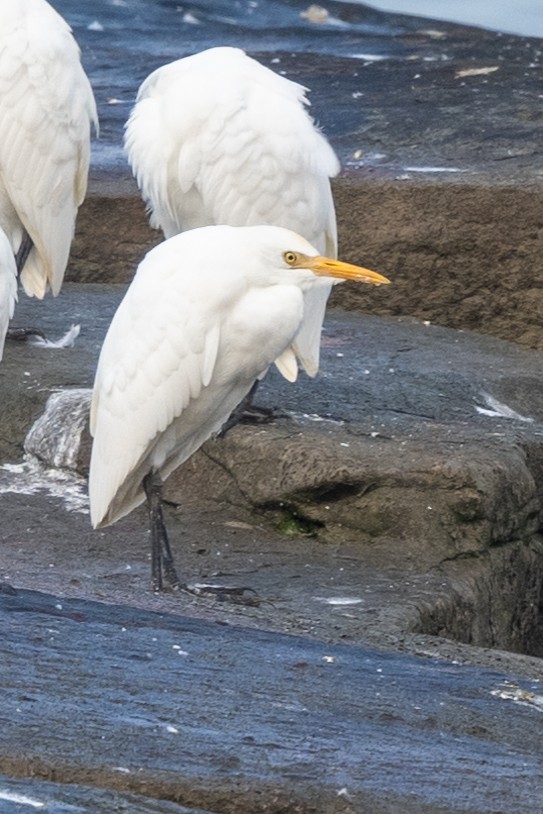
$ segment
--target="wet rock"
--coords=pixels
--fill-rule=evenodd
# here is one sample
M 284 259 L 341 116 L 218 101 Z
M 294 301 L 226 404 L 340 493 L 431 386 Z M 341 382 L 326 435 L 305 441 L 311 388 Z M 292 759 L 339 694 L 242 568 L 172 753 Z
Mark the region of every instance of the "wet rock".
M 213 814 L 199 809 L 188 808 L 176 803 L 163 800 L 151 799 L 142 795 L 127 793 L 119 793 L 111 789 L 103 789 L 63 782 L 59 779 L 57 770 L 57 782 L 49 782 L 33 778 L 17 778 L 0 775 L 0 804 L 3 814 L 18 814 L 26 810 L 44 809 L 50 814 L 95 814 L 99 811 L 131 812 L 129 814 Z M 123 772 L 122 766 L 117 770 Z
M 32 426 L 25 438 L 24 445 L 25 452 L 47 463 L 47 465 L 55 468 L 76 469 L 81 445 L 81 438 L 85 430 L 88 430 L 91 389 L 67 389 L 55 392 L 50 395 L 43 413 Z
M 342 814 L 402 811 L 409 814 L 498 811 L 525 814 L 541 792 L 540 683 L 513 679 L 503 673 L 378 652 L 366 647 L 349 647 L 180 617 L 20 590 L 13 596 L 0 595 L 0 656 L 6 672 L 0 706 L 3 721 L 0 772 L 26 775 L 66 785 L 66 801 L 85 799 L 83 786 L 98 789 L 86 794 L 98 804 L 107 790 L 110 802 L 131 811 L 184 812 L 175 802 L 211 812 L 235 813 L 326 812 Z M 25 788 L 44 802 L 55 794 L 55 786 L 30 780 Z

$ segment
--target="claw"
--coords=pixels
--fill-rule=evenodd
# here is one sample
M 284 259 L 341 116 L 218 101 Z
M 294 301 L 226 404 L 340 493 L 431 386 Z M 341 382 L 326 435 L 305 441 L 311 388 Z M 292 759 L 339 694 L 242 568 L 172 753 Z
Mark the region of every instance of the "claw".
M 212 595 L 220 602 L 231 601 L 236 604 L 254 607 L 260 606 L 262 602 L 255 590 L 246 586 L 239 587 L 235 586 L 216 585 L 203 583 L 194 583 L 184 586 L 185 590 L 197 596 Z

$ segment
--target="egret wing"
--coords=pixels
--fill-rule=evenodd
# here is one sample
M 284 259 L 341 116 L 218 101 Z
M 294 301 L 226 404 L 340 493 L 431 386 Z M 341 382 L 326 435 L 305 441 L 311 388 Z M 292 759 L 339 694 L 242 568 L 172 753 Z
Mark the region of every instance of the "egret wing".
M 92 522 L 95 526 L 103 519 L 118 490 L 127 480 L 153 447 L 158 436 L 162 434 L 209 382 L 214 369 L 220 337 L 220 326 L 204 303 L 193 300 L 190 295 L 190 276 L 172 274 L 155 264 L 153 256 L 148 256 L 141 265 L 137 275 L 113 320 L 104 343 L 97 371 L 91 410 L 91 430 L 95 437 L 93 448 L 89 484 Z
M 314 377 L 318 373 L 320 360 L 321 335 L 327 303 L 333 284 L 325 285 L 321 283 L 319 287 L 308 290 L 304 294 L 304 317 L 300 328 L 293 343 L 294 351 L 308 375 Z M 326 202 L 327 214 L 327 225 L 325 231 L 311 241 L 321 254 L 333 258 L 337 258 L 337 231 L 335 210 L 330 188 L 327 197 L 323 189 L 321 201 Z

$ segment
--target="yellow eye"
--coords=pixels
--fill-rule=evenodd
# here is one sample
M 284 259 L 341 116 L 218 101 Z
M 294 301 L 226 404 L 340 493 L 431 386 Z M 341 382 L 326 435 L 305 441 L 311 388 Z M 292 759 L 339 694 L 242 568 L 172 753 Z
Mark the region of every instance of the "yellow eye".
M 298 258 L 296 253 L 291 251 L 288 251 L 283 254 L 283 257 L 285 261 L 288 265 L 293 266 L 296 262 Z

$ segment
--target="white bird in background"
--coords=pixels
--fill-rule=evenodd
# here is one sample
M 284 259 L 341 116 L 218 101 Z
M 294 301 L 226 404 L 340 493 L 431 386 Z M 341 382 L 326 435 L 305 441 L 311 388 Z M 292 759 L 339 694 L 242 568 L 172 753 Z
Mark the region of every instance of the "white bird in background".
M 303 323 L 307 292 L 347 279 L 376 284 L 390 282 L 372 271 L 321 256 L 304 238 L 288 230 L 272 226 L 246 227 L 212 226 L 181 233 L 154 248 L 146 255 L 113 319 L 103 344 L 95 379 L 91 409 L 91 432 L 94 436 L 90 466 L 89 487 L 91 520 L 94 528 L 111 524 L 148 499 L 152 536 L 152 589 L 162 590 L 164 575 L 172 587 L 179 587 L 161 509 L 161 482 L 219 429 L 256 380 L 276 358 L 281 360 L 280 370 L 296 365 L 291 345 Z
M 330 180 L 341 168 L 334 152 L 307 112 L 306 88 L 271 71 L 235 47 L 218 47 L 175 61 L 154 71 L 141 85 L 135 106 L 126 125 L 125 144 L 128 158 L 150 213 L 151 225 L 162 230 L 166 238 L 192 228 L 220 224 L 241 226 L 269 224 L 288 228 L 304 236 L 320 253 L 337 257 L 337 229 Z M 305 292 L 304 320 L 293 343 L 293 351 L 310 377 L 318 372 L 322 323 L 331 284 Z M 297 377 L 296 364 L 288 370 L 291 381 Z
M 98 127 L 96 105 L 89 81 L 81 66 L 79 49 L 65 20 L 44 0 L 0 0 L 0 359 L 9 322 L 16 300 L 17 272 L 27 295 L 42 298 L 49 288 L 55 296 L 59 293 L 68 259 L 78 209 L 86 193 L 90 151 L 91 126 Z

